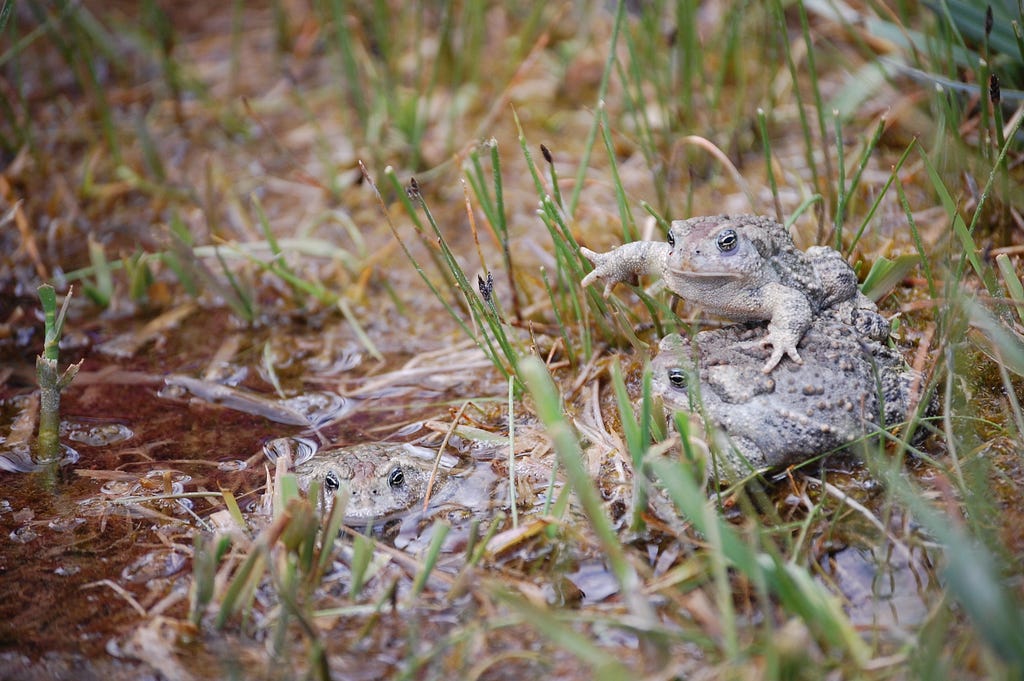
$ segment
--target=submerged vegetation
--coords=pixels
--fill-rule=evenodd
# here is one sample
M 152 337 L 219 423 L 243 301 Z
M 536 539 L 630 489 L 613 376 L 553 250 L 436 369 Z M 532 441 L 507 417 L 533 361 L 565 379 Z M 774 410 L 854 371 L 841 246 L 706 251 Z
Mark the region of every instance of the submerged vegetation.
M 237 2 L 227 6 L 0 1 L 0 520 L 6 540 L 0 553 L 0 677 L 68 678 L 82 659 L 95 673 L 135 679 L 143 667 L 169 678 L 519 678 L 540 673 L 557 678 L 1022 678 L 1024 674 L 1024 265 L 1024 22 L 1019 3 L 718 2 L 551 3 Z M 826 243 L 843 252 L 893 325 L 895 342 L 942 405 L 935 418 L 919 407 L 900 428 L 835 464 L 819 461 L 727 487 L 707 484 L 702 469 L 717 446 L 699 421 L 678 415 L 666 425 L 645 364 L 661 336 L 708 322 L 655 286 L 622 287 L 611 298 L 579 283 L 591 267 L 579 250 L 663 237 L 671 219 L 746 211 L 777 216 L 801 247 Z M 281 460 L 268 471 L 260 447 L 270 437 L 302 434 L 340 443 L 391 438 L 454 453 L 491 477 L 475 509 L 423 514 L 376 532 L 343 527 L 344 494 L 322 518 Z M 35 401 L 34 357 L 45 347 L 62 407 L 63 474 L 42 484 L 21 472 L 33 430 L 53 444 L 54 425 Z M 71 384 L 56 375 L 55 339 L 79 375 Z

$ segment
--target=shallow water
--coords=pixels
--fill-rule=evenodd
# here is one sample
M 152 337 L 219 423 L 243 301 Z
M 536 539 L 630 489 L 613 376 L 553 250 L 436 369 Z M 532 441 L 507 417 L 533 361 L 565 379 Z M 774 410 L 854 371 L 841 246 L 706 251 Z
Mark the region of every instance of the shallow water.
M 254 332 L 246 340 L 232 336 L 230 352 L 224 352 L 225 311 L 195 316 L 187 327 L 167 331 L 158 349 L 146 350 L 121 338 L 117 348 L 134 347 L 138 354 L 92 352 L 86 343 L 77 350 L 86 357 L 84 367 L 62 398 L 62 438 L 78 461 L 35 473 L 0 473 L 0 530 L 7 546 L 0 556 L 0 645 L 14 645 L 29 656 L 62 651 L 102 657 L 110 642 L 128 635 L 154 605 L 184 584 L 190 573 L 192 533 L 205 527 L 209 514 L 223 507 L 220 490 L 232 491 L 244 512 L 258 514 L 268 467 L 261 445 L 275 437 L 304 434 L 319 441 L 343 445 L 367 439 L 441 437 L 437 432 L 422 427 L 423 417 L 443 417 L 460 394 L 444 372 L 461 370 L 457 361 L 403 374 L 399 355 L 391 366 L 368 362 L 348 344 L 334 355 L 321 339 L 337 332 L 295 327 Z M 453 548 L 464 542 L 469 523 L 489 513 L 495 486 L 501 486 L 484 460 L 466 478 L 459 501 L 469 512 L 446 511 L 445 520 L 454 526 L 446 543 Z M 31 390 L 31 364 L 25 364 L 0 391 L 0 432 L 7 433 Z M 251 349 L 273 341 L 287 360 L 278 370 L 284 396 L 262 379 L 267 367 Z M 419 532 L 436 518 L 428 514 L 408 520 L 393 539 L 408 551 L 419 550 L 426 538 Z M 0 459 L 26 462 L 29 451 L 18 453 L 6 441 L 0 444 Z M 95 324 L 90 337 L 101 340 L 109 332 Z M 179 602 L 170 612 L 183 614 Z

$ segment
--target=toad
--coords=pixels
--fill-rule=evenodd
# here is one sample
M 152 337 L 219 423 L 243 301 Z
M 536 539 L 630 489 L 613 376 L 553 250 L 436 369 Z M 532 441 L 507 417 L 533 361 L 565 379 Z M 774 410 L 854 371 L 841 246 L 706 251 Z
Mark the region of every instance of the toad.
M 385 442 L 368 442 L 349 446 L 327 448 L 295 466 L 294 471 L 301 489 L 306 493 L 314 479 L 320 482 L 321 498 L 317 501 L 321 509 L 325 510 L 330 506 L 326 503 L 344 484 L 348 487 L 350 494 L 344 520 L 347 525 L 365 525 L 390 519 L 413 511 L 424 503 L 434 461 L 428 451 L 397 443 Z M 446 495 L 450 480 L 449 469 L 439 465 L 431 491 L 431 498 L 436 500 Z M 285 451 L 294 452 L 293 438 L 278 438 L 267 443 L 264 448 L 270 458 Z
M 767 333 L 757 342 L 773 348 L 761 370 L 768 375 L 785 356 L 800 364 L 799 342 L 815 317 L 824 309 L 832 309 L 834 318 L 851 325 L 866 338 L 881 340 L 888 336 L 889 323 L 877 313 L 876 305 L 858 290 L 856 274 L 837 251 L 827 247 L 813 247 L 805 252 L 797 249 L 785 227 L 769 217 L 749 215 L 732 216 L 719 215 L 672 222 L 666 242 L 631 242 L 602 255 L 583 247 L 580 252 L 596 266 L 582 281 L 583 287 L 603 279 L 606 297 L 617 282 L 634 281 L 641 274 L 658 274 L 672 293 L 711 312 L 734 321 L 768 321 Z
M 764 325 L 736 325 L 697 334 L 693 342 L 677 333 L 664 337 L 652 365 L 655 393 L 661 395 L 667 412 L 679 410 L 699 413 L 727 438 L 721 449 L 727 456 L 726 480 L 731 478 L 728 468 L 741 473 L 792 465 L 844 447 L 904 422 L 916 402 L 914 394 L 921 384 L 921 376 L 909 368 L 897 351 L 860 335 L 854 328 L 825 314 L 812 320 L 797 344 L 803 363 L 785 362 L 767 376 L 760 369 L 767 350 L 749 342 L 763 340 L 768 333 Z

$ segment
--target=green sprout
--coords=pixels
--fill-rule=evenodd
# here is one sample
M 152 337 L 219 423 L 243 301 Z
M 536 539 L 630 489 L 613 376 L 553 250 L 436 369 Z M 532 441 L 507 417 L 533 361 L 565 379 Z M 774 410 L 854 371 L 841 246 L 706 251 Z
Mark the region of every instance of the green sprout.
M 40 414 L 38 434 L 39 456 L 40 463 L 50 463 L 58 460 L 60 453 L 59 431 L 60 421 L 60 392 L 68 386 L 77 374 L 82 362 L 70 365 L 61 374 L 58 369 L 59 343 L 71 294 L 70 290 L 58 313 L 54 288 L 47 284 L 39 287 L 38 292 L 44 313 L 44 326 L 45 332 L 43 352 L 37 359 L 37 374 L 40 391 Z

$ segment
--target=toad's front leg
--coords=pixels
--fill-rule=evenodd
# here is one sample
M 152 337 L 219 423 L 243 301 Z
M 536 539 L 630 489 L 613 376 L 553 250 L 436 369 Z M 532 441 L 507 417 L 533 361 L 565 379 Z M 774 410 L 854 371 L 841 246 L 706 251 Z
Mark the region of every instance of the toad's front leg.
M 778 284 L 769 284 L 763 292 L 765 301 L 769 303 L 771 314 L 768 326 L 768 333 L 760 342 L 763 347 L 772 346 L 772 352 L 762 371 L 768 375 L 786 355 L 799 365 L 803 363 L 797 350 L 797 345 L 810 325 L 812 317 L 812 310 L 808 299 L 798 290 Z
M 672 247 L 663 242 L 639 241 L 626 244 L 606 253 L 597 253 L 581 246 L 580 252 L 596 267 L 582 280 L 581 285 L 585 287 L 599 279 L 605 282 L 604 294 L 607 298 L 616 283 L 623 282 L 635 283 L 639 275 L 650 274 L 662 275 L 665 260 Z

